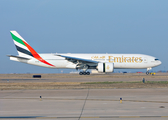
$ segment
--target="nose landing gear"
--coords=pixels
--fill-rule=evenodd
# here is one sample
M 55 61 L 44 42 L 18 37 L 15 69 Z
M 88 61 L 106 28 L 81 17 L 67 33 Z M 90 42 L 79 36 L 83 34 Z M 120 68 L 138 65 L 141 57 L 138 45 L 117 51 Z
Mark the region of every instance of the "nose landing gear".
M 153 69 L 151 68 L 147 68 L 146 76 L 147 75 L 150 73 L 149 70 Z
M 146 74 L 147 76 L 149 73 L 149 71 L 147 71 Z

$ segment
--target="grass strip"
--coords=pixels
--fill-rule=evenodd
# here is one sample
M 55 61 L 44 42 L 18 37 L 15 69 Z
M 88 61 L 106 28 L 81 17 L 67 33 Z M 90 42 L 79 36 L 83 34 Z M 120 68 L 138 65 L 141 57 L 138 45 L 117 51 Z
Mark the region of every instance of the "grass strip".
M 168 84 L 168 81 L 147 81 L 144 83 L 156 84 Z
M 113 84 L 126 83 L 133 83 L 131 84 L 138 83 L 144 83 L 141 81 L 135 81 L 125 82 L 121 81 L 115 82 L 106 81 L 104 82 L 90 82 L 80 83 L 83 84 Z M 145 81 L 144 85 L 145 84 L 168 84 L 168 81 Z

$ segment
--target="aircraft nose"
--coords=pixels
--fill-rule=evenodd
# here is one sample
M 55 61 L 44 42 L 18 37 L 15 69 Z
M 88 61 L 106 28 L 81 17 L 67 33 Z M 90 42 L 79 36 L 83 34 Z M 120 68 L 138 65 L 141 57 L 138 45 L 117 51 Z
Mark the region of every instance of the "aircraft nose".
M 160 66 L 158 65 L 162 64 L 162 62 L 158 60 L 159 61 L 155 61 L 155 66 Z
M 156 63 L 157 65 L 161 65 L 163 63 L 161 61 L 157 61 Z

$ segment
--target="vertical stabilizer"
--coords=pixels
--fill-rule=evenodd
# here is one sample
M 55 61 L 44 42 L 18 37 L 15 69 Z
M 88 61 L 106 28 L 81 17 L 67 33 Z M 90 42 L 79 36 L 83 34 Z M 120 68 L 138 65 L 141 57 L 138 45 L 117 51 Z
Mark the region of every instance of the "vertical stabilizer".
M 15 31 L 10 31 L 12 37 L 17 50 L 19 55 L 19 57 L 29 58 L 33 58 L 32 57 L 47 65 L 54 67 L 55 66 L 49 63 L 40 56 L 27 42 Z
M 15 31 L 10 31 L 12 37 L 17 50 L 17 51 L 19 55 L 20 56 L 27 57 L 31 58 L 29 57 L 33 57 L 32 53 L 31 52 L 26 45 L 27 44 L 29 44 Z

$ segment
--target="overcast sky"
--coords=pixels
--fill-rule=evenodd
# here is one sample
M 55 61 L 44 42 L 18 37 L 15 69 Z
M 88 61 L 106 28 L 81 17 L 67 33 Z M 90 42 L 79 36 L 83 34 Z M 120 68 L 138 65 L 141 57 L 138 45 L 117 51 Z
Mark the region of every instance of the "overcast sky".
M 155 71 L 162 70 L 168 70 L 168 0 L 0 0 L 0 31 L 1 35 L 0 52 L 1 57 L 0 62 L 0 73 L 58 73 L 60 70 L 39 67 L 13 61 L 10 61 L 6 55 L 12 54 L 13 55 L 18 55 L 9 31 L 11 30 L 15 30 L 39 53 L 109 53 L 138 53 L 150 55 L 156 57 L 162 61 L 162 65 L 152 69 Z

